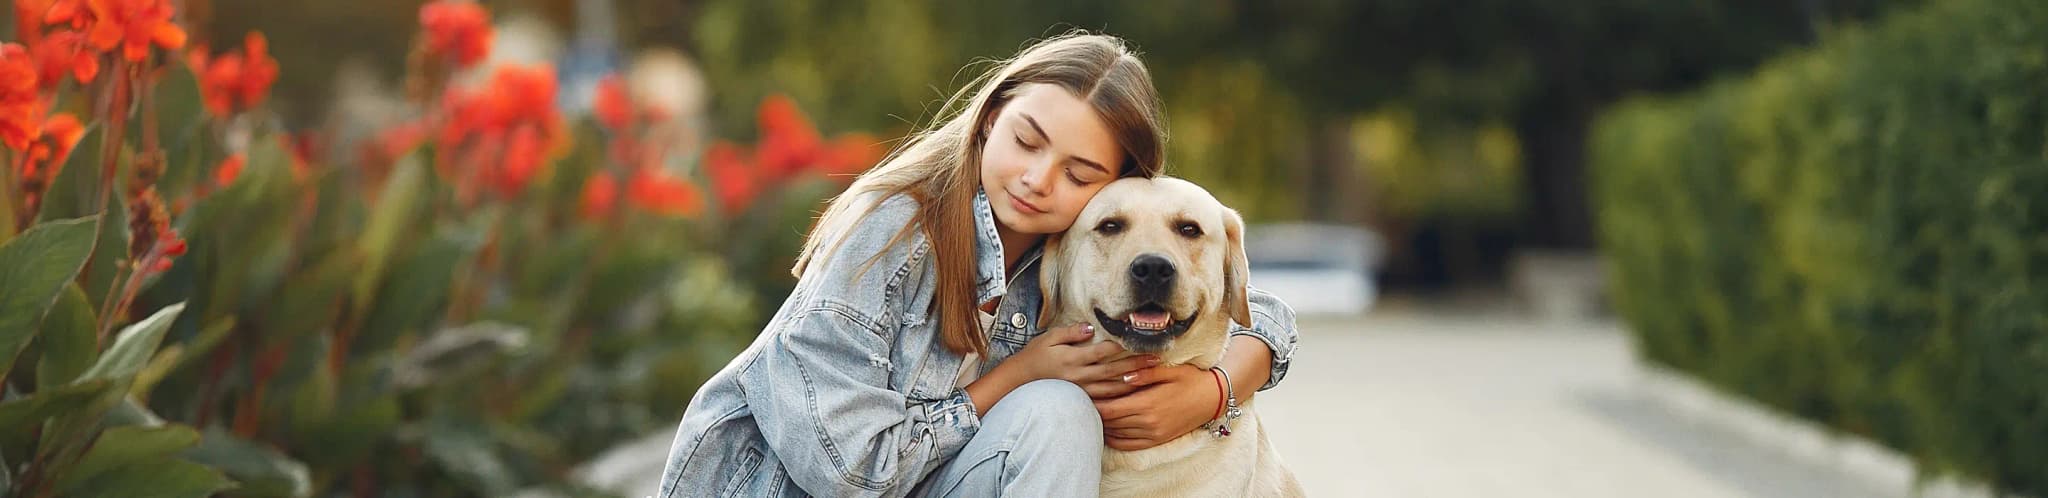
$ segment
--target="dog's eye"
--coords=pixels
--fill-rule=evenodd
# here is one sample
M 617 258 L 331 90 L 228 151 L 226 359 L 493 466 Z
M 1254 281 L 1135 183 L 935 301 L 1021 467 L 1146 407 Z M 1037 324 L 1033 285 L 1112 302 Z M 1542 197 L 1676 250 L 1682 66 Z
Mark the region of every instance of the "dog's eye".
M 1184 237 L 1193 238 L 1200 237 L 1203 233 L 1199 225 L 1192 223 L 1182 223 L 1177 228 L 1178 233 Z
M 1095 228 L 1096 232 L 1106 235 L 1114 235 L 1123 231 L 1123 224 L 1120 220 L 1111 219 L 1102 221 Z

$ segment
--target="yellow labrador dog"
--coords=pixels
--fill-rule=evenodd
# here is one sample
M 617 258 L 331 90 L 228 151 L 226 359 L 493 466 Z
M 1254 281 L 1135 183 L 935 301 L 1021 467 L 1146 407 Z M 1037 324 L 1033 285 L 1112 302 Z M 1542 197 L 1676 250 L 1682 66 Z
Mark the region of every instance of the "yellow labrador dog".
M 1096 195 L 1067 232 L 1047 238 L 1040 279 L 1046 308 L 1041 315 L 1042 324 L 1091 323 L 1100 331 L 1094 339 L 1116 341 L 1132 354 L 1157 354 L 1165 364 L 1187 364 L 1204 368 L 1215 366 L 1223 354 L 1232 322 L 1251 327 L 1247 284 L 1248 270 L 1242 242 L 1243 223 L 1239 215 L 1194 183 L 1172 178 L 1115 180 Z M 1104 497 L 1135 496 L 1254 497 L 1303 495 L 1298 483 L 1268 441 L 1245 393 L 1238 393 L 1242 417 L 1231 423 L 1228 437 L 1201 429 L 1153 448 L 1128 452 L 1105 448 L 1101 492 Z

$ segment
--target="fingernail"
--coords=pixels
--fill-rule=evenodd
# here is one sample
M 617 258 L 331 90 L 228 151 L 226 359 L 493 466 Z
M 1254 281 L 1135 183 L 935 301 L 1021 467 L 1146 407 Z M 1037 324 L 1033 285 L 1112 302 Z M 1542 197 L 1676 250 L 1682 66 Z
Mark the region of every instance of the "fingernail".
M 1132 382 L 1136 378 L 1136 374 L 1126 374 L 1122 376 L 1122 380 L 1128 383 Z
M 1159 357 L 1154 356 L 1153 357 L 1149 357 L 1145 360 L 1145 364 L 1155 366 L 1161 363 L 1162 359 Z
M 1092 324 L 1084 324 L 1084 333 L 1088 334 L 1092 334 L 1096 331 Z

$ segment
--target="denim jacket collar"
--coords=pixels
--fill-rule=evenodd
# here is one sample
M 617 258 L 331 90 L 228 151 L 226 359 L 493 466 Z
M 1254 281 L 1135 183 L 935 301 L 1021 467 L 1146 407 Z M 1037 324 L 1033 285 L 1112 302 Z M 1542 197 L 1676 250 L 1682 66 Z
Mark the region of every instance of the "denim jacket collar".
M 975 244 L 977 277 L 976 292 L 976 303 L 985 303 L 1005 295 L 1009 283 L 1004 272 L 1005 265 L 1003 245 L 998 233 L 990 202 L 984 190 L 978 190 L 973 203 L 977 239 Z M 1035 262 L 1039 255 L 1040 247 L 1033 247 L 1022 256 L 1018 266 L 1020 270 Z

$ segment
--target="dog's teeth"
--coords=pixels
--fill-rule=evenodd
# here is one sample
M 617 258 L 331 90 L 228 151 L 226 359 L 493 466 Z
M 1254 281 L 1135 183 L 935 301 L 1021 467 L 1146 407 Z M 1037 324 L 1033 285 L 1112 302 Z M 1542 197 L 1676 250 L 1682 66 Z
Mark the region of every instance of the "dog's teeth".
M 1127 317 L 1130 324 L 1135 328 L 1150 330 L 1162 330 L 1166 328 L 1170 319 L 1166 313 L 1162 312 L 1134 312 Z

